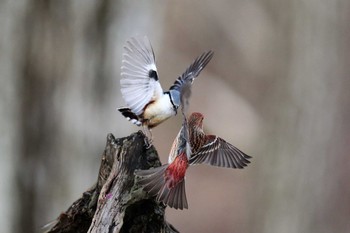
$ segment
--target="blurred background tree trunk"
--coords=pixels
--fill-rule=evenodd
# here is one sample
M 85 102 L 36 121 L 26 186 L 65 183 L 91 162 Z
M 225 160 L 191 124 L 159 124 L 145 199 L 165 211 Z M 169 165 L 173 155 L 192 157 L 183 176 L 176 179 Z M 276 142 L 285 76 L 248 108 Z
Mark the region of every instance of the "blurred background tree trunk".
M 50 201 L 45 194 L 55 189 L 46 190 L 45 183 L 56 183 L 53 174 L 58 173 L 63 169 L 59 156 L 54 152 L 62 139 L 61 126 L 62 112 L 57 108 L 56 99 L 63 87 L 72 65 L 72 31 L 70 23 L 71 17 L 68 3 L 56 1 L 41 1 L 33 0 L 28 2 L 28 6 L 24 14 L 23 23 L 23 43 L 21 63 L 17 69 L 21 69 L 19 80 L 19 134 L 19 156 L 16 165 L 17 172 L 16 177 L 18 201 L 19 208 L 17 214 L 19 224 L 16 224 L 16 232 L 35 232 L 40 225 L 36 226 L 45 215 L 47 205 Z
M 265 136 L 261 138 L 265 145 L 257 173 L 260 178 L 255 180 L 258 190 L 257 195 L 263 198 L 259 201 L 254 200 L 252 206 L 256 224 L 252 225 L 251 232 L 347 232 L 350 228 L 347 218 L 350 217 L 350 187 L 347 180 L 350 175 L 348 154 L 349 132 L 350 95 L 346 87 L 350 86 L 349 71 L 350 32 L 345 22 L 350 20 L 349 11 L 350 4 L 343 1 L 294 1 L 286 6 L 288 24 L 279 26 L 287 27 L 284 40 L 286 44 L 286 63 L 276 62 L 277 67 L 284 67 L 283 72 L 273 80 L 273 89 L 265 93 L 267 97 L 266 101 L 262 103 L 262 115 L 267 116 Z
M 205 50 L 213 49 L 216 55 L 194 84 L 190 110 L 203 112 L 206 116 L 204 124 L 207 132 L 219 135 L 254 157 L 252 164 L 246 169 L 239 171 L 198 166 L 188 171 L 187 188 L 190 209 L 186 211 L 167 210 L 167 219 L 182 232 L 350 232 L 350 200 L 350 162 L 348 158 L 350 127 L 350 94 L 348 90 L 350 67 L 350 2 L 346 0 L 325 1 L 308 0 L 220 1 L 161 2 L 75 0 L 71 1 L 37 0 L 18 1 L 2 0 L 0 4 L 0 73 L 0 129 L 2 133 L 0 143 L 1 158 L 0 169 L 0 200 L 2 207 L 0 214 L 0 232 L 38 232 L 40 227 L 64 210 L 85 190 L 93 184 L 99 164 L 99 154 L 103 151 L 105 135 L 110 132 L 119 138 L 138 130 L 119 115 L 115 108 L 124 104 L 119 91 L 119 77 L 123 44 L 133 35 L 148 35 L 154 47 L 162 85 L 165 90 L 194 58 Z M 180 119 L 174 118 L 154 129 L 155 145 L 164 163 L 172 142 L 180 127 Z

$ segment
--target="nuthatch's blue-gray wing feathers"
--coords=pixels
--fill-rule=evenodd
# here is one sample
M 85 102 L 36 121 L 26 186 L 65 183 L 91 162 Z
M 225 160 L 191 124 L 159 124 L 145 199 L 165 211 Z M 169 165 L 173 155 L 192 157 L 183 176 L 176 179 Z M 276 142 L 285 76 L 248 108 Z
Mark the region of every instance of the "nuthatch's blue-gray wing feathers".
M 190 159 L 189 163 L 192 165 L 197 164 L 206 164 L 220 167 L 233 168 L 243 168 L 249 164 L 251 156 L 247 155 L 234 146 L 227 142 L 221 138 L 213 135 L 208 135 L 206 143 L 198 152 L 193 154 Z
M 126 46 L 124 47 L 124 51 L 121 70 L 121 75 L 122 77 L 120 81 L 122 95 L 127 105 L 131 110 L 131 111 L 137 115 L 142 114 L 144 108 L 150 101 L 155 100 L 163 94 L 163 91 L 159 82 L 153 49 L 147 37 L 140 38 L 132 38 L 128 41 Z
M 181 92 L 180 91 L 180 96 L 181 110 L 184 118 L 186 118 L 186 116 L 189 106 L 189 100 L 191 96 L 192 92 L 191 91 L 191 81 L 189 80 L 185 80 L 182 85 Z M 186 119 L 185 119 L 186 121 L 188 120 Z
M 204 53 L 200 56 L 195 59 L 195 60 L 186 70 L 174 83 L 170 88 L 170 90 L 176 90 L 180 92 L 181 92 L 182 85 L 187 81 L 193 82 L 194 78 L 196 78 L 200 73 L 203 69 L 209 62 L 213 56 L 214 52 L 213 51 L 209 51 Z
M 183 121 L 179 136 L 180 138 L 177 143 L 178 143 L 178 147 L 182 150 L 185 149 L 185 153 L 189 161 L 192 152 L 191 151 L 188 123 L 187 118 L 187 113 L 189 106 L 189 100 L 191 96 L 191 81 L 186 79 L 182 85 L 180 95 L 181 109 L 183 117 Z M 177 154 L 181 153 L 182 152 L 178 150 Z

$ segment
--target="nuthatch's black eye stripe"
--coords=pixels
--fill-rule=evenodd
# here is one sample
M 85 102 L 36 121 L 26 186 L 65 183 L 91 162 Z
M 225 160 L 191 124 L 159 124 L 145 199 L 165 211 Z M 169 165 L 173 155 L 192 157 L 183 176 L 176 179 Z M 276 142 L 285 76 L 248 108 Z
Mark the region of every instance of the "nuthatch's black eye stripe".
M 154 80 L 158 81 L 158 76 L 156 71 L 154 70 L 150 70 L 149 73 L 149 77 L 154 79 Z

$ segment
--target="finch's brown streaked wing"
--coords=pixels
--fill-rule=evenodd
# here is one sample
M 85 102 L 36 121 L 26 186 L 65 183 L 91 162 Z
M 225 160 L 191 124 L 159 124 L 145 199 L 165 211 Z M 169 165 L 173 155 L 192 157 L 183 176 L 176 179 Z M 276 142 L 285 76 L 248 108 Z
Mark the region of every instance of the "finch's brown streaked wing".
M 191 86 L 192 86 L 190 81 L 183 82 L 180 94 L 181 112 L 182 112 L 184 119 L 186 125 L 187 123 L 186 115 L 189 107 L 189 100 L 191 96 L 192 92 L 191 90 Z
M 208 135 L 206 143 L 198 152 L 192 155 L 189 162 L 191 165 L 198 164 L 206 164 L 214 166 L 230 168 L 243 168 L 249 164 L 251 156 L 247 155 L 234 146 L 227 142 L 221 138 L 213 135 Z
M 121 75 L 122 77 L 120 81 L 122 95 L 127 105 L 131 110 L 131 111 L 137 115 L 141 114 L 145 106 L 152 100 L 156 99 L 164 93 L 159 82 L 153 49 L 147 37 L 141 37 L 139 38 L 132 38 L 128 41 L 124 49 L 121 71 Z

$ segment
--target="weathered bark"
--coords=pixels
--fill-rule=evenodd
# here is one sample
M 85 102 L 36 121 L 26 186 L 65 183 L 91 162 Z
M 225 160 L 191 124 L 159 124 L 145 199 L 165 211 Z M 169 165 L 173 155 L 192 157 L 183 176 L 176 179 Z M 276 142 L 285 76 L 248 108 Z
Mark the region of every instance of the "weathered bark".
M 52 233 L 81 232 L 138 232 L 136 233 L 145 232 L 178 232 L 175 228 L 166 222 L 164 216 L 166 207 L 162 204 L 156 202 L 152 197 L 148 197 L 146 193 L 135 183 L 134 171 L 137 169 L 148 169 L 151 167 L 157 167 L 161 165 L 157 152 L 153 146 L 147 149 L 144 143 L 145 137 L 141 131 L 124 138 L 116 139 L 111 133 L 107 137 L 106 147 L 103 154 L 97 183 L 91 187 L 88 191 L 84 192 L 82 197 L 73 203 L 66 212 L 62 213 L 58 218 L 56 223 L 48 232 Z

